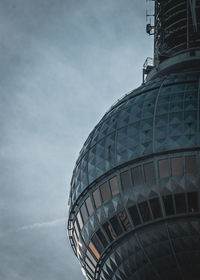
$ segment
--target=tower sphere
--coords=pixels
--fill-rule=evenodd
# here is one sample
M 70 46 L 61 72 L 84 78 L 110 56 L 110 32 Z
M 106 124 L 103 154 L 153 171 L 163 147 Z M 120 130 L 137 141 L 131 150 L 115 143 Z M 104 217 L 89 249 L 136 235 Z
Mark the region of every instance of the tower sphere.
M 200 1 L 178 0 L 155 1 L 155 26 L 146 29 L 149 33 L 154 32 L 155 46 L 153 65 L 145 64 L 143 71 L 145 79 L 142 85 L 119 100 L 108 111 L 89 135 L 79 155 L 72 177 L 69 201 L 70 207 L 68 225 L 68 234 L 72 248 L 79 260 L 86 279 L 114 280 L 173 279 L 195 280 L 200 279 L 200 196 L 199 192 L 200 180 L 200 42 L 200 16 Z

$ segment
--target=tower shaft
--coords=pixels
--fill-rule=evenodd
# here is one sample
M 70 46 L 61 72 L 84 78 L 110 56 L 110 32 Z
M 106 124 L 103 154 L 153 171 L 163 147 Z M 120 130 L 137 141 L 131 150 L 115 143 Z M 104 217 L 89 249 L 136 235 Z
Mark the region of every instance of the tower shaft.
M 156 0 L 155 3 L 155 42 L 154 55 L 155 65 L 157 65 L 166 59 L 174 56 L 178 54 L 189 50 L 193 51 L 200 48 L 200 0 Z

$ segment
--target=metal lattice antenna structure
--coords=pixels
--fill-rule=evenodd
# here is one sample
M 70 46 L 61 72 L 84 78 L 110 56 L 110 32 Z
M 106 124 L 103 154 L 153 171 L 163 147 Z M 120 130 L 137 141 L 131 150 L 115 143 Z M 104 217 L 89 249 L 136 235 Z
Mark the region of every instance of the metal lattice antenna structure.
M 154 71 L 149 75 L 149 79 L 158 75 L 158 72 L 166 70 L 166 67 L 171 67 L 180 64 L 180 61 L 188 62 L 189 68 L 192 63 L 198 64 L 197 60 L 200 56 L 200 0 L 155 0 L 155 9 L 154 26 L 147 24 L 147 33 L 154 34 Z M 148 75 L 152 69 L 149 68 L 144 74 Z M 153 32 L 149 30 L 153 30 Z

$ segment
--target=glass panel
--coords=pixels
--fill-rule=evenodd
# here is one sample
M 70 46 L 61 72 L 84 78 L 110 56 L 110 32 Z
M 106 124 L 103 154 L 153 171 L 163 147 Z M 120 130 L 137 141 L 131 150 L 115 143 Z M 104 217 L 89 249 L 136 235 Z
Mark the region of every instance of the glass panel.
M 185 213 L 186 211 L 186 207 L 185 194 L 183 193 L 181 194 L 175 194 L 175 201 L 176 209 L 176 213 Z
M 186 171 L 184 172 L 189 173 L 196 173 L 197 168 L 196 167 L 196 156 L 186 156 L 185 159 L 185 167 Z
M 86 200 L 86 204 L 89 215 L 90 217 L 92 215 L 94 211 L 91 199 L 89 196 Z
M 172 158 L 171 160 L 172 176 L 175 176 L 183 174 L 183 159 L 180 157 L 176 158 Z
M 95 272 L 95 267 L 94 266 L 86 256 L 85 261 L 86 263 L 92 271 L 93 272 Z
M 140 212 L 144 222 L 146 222 L 150 220 L 151 220 L 150 210 L 149 209 L 148 204 L 145 200 L 145 202 L 143 202 L 138 205 L 139 207 Z
M 102 197 L 103 202 L 108 201 L 110 198 L 110 194 L 108 184 L 107 182 L 105 183 L 104 184 L 100 186 L 100 190 Z
M 162 213 L 159 199 L 157 198 L 152 199 L 150 200 L 150 204 L 154 219 L 156 219 L 162 217 Z
M 153 181 L 155 180 L 154 167 L 153 162 L 149 162 L 151 163 L 144 164 L 144 168 L 145 178 L 146 182 Z
M 75 243 L 76 248 L 77 246 L 78 240 L 76 235 L 75 230 L 74 230 L 72 234 L 74 243 Z
M 93 197 L 95 204 L 96 208 L 97 208 L 101 205 L 101 201 L 100 196 L 99 189 L 95 190 L 93 193 Z
M 78 223 L 80 227 L 81 230 L 83 226 L 83 222 L 81 217 L 80 212 L 78 212 L 77 217 Z
M 99 260 L 100 256 L 98 252 L 92 242 L 90 242 L 89 245 L 89 247 L 93 253 L 95 257 Z
M 87 210 L 84 202 L 83 205 L 81 207 L 81 212 L 83 220 L 84 225 L 85 224 L 88 218 L 88 215 Z
M 76 220 L 75 219 L 74 228 L 75 231 L 77 236 L 79 235 L 79 231 L 78 226 Z
M 104 247 L 105 249 L 107 247 L 108 243 L 104 235 L 100 229 L 96 232 L 97 235 Z
M 163 196 L 163 201 L 165 208 L 165 212 L 167 216 L 172 215 L 174 215 L 175 211 L 174 213 L 174 209 L 172 195 L 167 195 L 169 196 Z
M 110 219 L 110 222 L 117 236 L 121 235 L 123 232 L 122 228 L 121 227 L 117 218 L 117 216 L 114 216 L 114 217 Z
M 144 182 L 143 176 L 142 174 L 142 170 L 141 166 L 137 166 L 137 167 L 131 169 L 132 177 L 134 184 L 135 185 L 139 184 L 143 184 Z
M 129 231 L 131 228 L 131 224 L 130 226 L 129 220 L 125 211 L 123 211 L 118 214 L 118 215 L 122 226 L 125 231 Z
M 95 267 L 97 263 L 96 261 L 88 249 L 86 252 L 86 254 L 87 256 L 93 264 Z
M 138 224 L 142 224 L 141 223 L 138 211 L 136 206 L 135 205 L 131 207 L 130 206 L 129 211 L 130 215 L 135 226 L 140 225 Z
M 118 182 L 116 175 L 114 178 L 113 176 L 112 180 L 111 178 L 109 182 L 110 182 L 111 192 L 113 196 L 118 194 L 119 193 Z
M 168 159 L 163 159 L 165 160 L 160 160 L 158 161 L 159 171 L 159 176 L 161 179 L 164 178 L 169 177 L 169 170 Z
M 95 233 L 92 238 L 91 240 L 96 248 L 100 254 L 101 254 L 104 249 L 97 236 L 96 233 Z
M 189 212 L 193 212 L 193 213 L 198 211 L 198 193 L 196 192 L 190 192 L 188 193 L 187 194 L 188 204 Z
M 130 188 L 131 187 L 131 183 L 129 173 L 128 171 L 124 171 L 126 172 L 122 172 L 120 175 L 121 179 L 121 182 L 123 190 L 126 190 Z
M 111 226 L 107 221 L 103 226 L 104 229 L 111 243 L 116 237 L 115 234 Z

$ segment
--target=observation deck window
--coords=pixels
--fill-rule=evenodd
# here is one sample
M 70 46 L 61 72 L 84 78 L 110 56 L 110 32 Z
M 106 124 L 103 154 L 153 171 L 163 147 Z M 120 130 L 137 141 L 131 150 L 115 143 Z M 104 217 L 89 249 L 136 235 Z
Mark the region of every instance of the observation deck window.
M 186 205 L 185 194 L 183 193 L 179 193 L 181 194 L 175 194 L 175 199 L 176 209 L 176 213 L 178 214 L 187 212 L 186 211 Z
M 168 196 L 164 196 L 162 197 L 164 206 L 165 206 L 165 210 L 166 216 L 174 215 L 175 212 L 174 211 L 173 200 L 172 195 L 166 195 Z
M 85 224 L 88 218 L 88 213 L 84 202 L 83 205 L 81 207 L 81 213 L 83 221 L 84 225 Z
M 159 176 L 161 179 L 169 177 L 169 170 L 168 159 L 162 159 L 164 160 L 159 160 L 158 163 L 159 172 Z
M 105 202 L 109 200 L 110 198 L 110 194 L 109 187 L 107 182 L 106 182 L 100 186 L 100 190 L 103 202 Z
M 130 206 L 129 211 L 130 215 L 135 226 L 139 225 L 140 224 L 141 224 L 140 216 L 139 215 L 136 205 L 135 205 L 131 207 Z
M 185 172 L 188 173 L 196 173 L 197 168 L 196 167 L 196 157 L 194 156 L 186 156 L 185 159 Z
M 182 157 L 179 157 L 175 158 L 171 158 L 171 164 L 172 172 L 172 176 L 176 176 L 184 174 L 183 173 L 183 161 Z
M 150 200 L 150 204 L 152 212 L 154 219 L 156 219 L 162 217 L 162 213 L 159 199 L 157 198 L 152 199 Z
M 99 239 L 104 247 L 105 249 L 107 247 L 108 243 L 104 235 L 100 229 L 96 232 L 96 233 Z
M 115 238 L 116 236 L 120 236 L 123 232 L 123 231 L 119 223 L 117 216 L 112 217 L 110 220 L 110 224 L 111 222 L 112 227 L 114 230 L 116 234 Z
M 117 195 L 119 193 L 118 182 L 116 175 L 115 177 L 111 178 L 109 181 L 111 189 L 111 192 L 113 196 Z
M 98 208 L 101 204 L 101 200 L 100 196 L 99 189 L 96 189 L 93 193 L 93 198 L 95 203 L 95 207 Z
M 147 182 L 151 181 L 155 181 L 155 175 L 153 162 L 149 162 L 151 163 L 144 164 L 145 180 Z
M 118 214 L 119 219 L 124 230 L 124 231 L 128 231 L 131 230 L 131 226 L 127 215 L 125 210 L 121 212 Z
M 129 174 L 129 173 L 128 169 L 127 171 L 125 171 L 120 174 L 121 180 L 121 182 L 123 190 L 128 190 L 131 186 L 131 182 Z
M 187 193 L 188 204 L 188 208 L 189 212 L 192 212 L 193 213 L 198 211 L 198 193 L 196 192 L 191 192 Z
M 92 215 L 94 211 L 91 199 L 89 196 L 86 200 L 86 205 L 88 212 L 89 216 L 91 216 Z
M 140 212 L 143 220 L 143 222 L 147 222 L 151 220 L 151 216 L 150 211 L 148 205 L 149 204 L 145 201 L 143 202 L 138 205 L 139 207 Z
M 92 242 L 90 242 L 89 245 L 89 247 L 96 258 L 98 261 L 100 257 L 100 255 L 99 253 Z
M 104 249 L 104 248 L 100 241 L 99 240 L 97 235 L 95 234 L 97 233 L 95 233 L 92 238 L 91 240 L 95 247 L 98 251 L 100 254 L 101 254 Z
M 96 266 L 97 262 L 92 255 L 88 249 L 86 252 L 86 254 L 91 263 L 95 266 Z
M 137 167 L 131 169 L 131 172 L 134 185 L 136 185 L 143 184 L 144 182 L 142 171 L 142 170 L 141 166 L 137 166 Z
M 78 223 L 81 230 L 83 226 L 83 222 L 81 217 L 80 212 L 78 212 L 77 217 Z
M 114 232 L 111 226 L 107 221 L 103 226 L 104 229 L 108 237 L 110 242 L 112 242 L 116 237 Z

